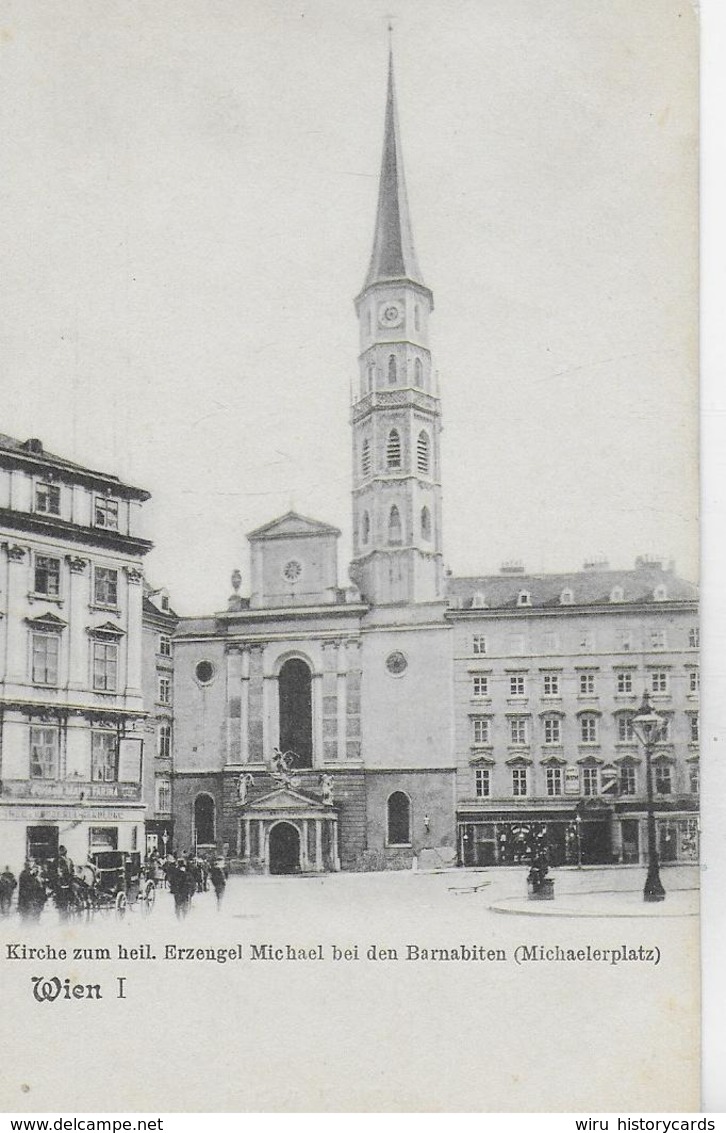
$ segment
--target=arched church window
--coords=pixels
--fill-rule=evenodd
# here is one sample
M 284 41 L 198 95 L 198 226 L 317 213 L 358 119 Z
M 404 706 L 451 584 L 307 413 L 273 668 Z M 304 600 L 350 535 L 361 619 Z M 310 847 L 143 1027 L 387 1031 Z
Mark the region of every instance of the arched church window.
M 423 506 L 421 513 L 421 535 L 424 540 L 430 541 L 432 537 L 432 532 L 431 515 L 427 506 Z
M 397 791 L 389 796 L 387 803 L 387 844 L 390 846 L 411 845 L 411 805 L 409 797 L 401 791 Z
M 397 506 L 393 505 L 389 513 L 388 532 L 388 544 L 400 544 L 402 541 L 402 528 L 400 514 Z
M 286 661 L 280 670 L 278 681 L 279 701 L 280 750 L 294 752 L 295 758 L 294 767 L 312 767 L 313 744 L 312 739 L 312 679 L 311 670 L 304 660 L 297 658 L 291 658 Z
M 427 432 L 423 430 L 418 434 L 417 445 L 417 466 L 419 474 L 428 475 L 430 468 L 430 440 Z
M 416 358 L 414 364 L 414 384 L 419 387 L 423 387 L 423 366 L 420 358 Z
M 195 842 L 197 846 L 204 845 L 213 845 L 215 841 L 215 805 L 214 800 L 209 794 L 199 794 L 195 800 L 194 805 L 194 824 Z
M 364 477 L 369 477 L 371 470 L 371 448 L 369 439 L 365 438 L 363 441 L 361 451 L 361 472 Z
M 363 545 L 367 545 L 370 538 L 370 517 L 367 511 L 363 513 L 361 529 L 361 541 Z
M 387 442 L 386 455 L 387 465 L 389 469 L 396 469 L 401 467 L 401 439 L 398 430 L 394 428 L 389 433 Z
M 395 355 L 389 355 L 388 364 L 388 380 L 389 384 L 396 384 L 397 378 L 397 364 Z

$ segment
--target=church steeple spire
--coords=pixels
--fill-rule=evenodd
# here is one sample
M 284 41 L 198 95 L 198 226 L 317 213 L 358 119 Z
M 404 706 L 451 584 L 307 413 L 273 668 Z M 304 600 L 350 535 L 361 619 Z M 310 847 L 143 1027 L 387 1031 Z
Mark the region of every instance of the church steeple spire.
M 424 285 L 415 252 L 405 183 L 402 151 L 398 121 L 393 64 L 393 51 L 389 48 L 388 85 L 385 118 L 384 139 L 375 230 L 371 258 L 363 290 L 375 283 L 397 279 L 406 279 Z

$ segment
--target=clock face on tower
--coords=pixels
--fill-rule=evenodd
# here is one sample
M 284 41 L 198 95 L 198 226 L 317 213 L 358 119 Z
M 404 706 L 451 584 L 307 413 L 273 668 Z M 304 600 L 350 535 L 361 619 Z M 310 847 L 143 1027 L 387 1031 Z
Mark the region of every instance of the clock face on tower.
M 402 324 L 404 316 L 403 304 L 398 301 L 389 300 L 379 305 L 378 312 L 378 321 L 380 326 L 386 328 L 394 328 L 398 327 Z

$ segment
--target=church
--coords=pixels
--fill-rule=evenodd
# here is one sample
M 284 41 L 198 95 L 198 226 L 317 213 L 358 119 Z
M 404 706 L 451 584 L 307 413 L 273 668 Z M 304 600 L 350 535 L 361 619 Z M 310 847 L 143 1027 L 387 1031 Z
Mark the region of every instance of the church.
M 606 562 L 591 562 L 568 574 L 528 575 L 520 563 L 506 563 L 498 574 L 458 579 L 444 572 L 440 438 L 443 407 L 428 343 L 434 300 L 418 266 L 406 190 L 391 58 L 373 249 L 362 289 L 355 300 L 361 338 L 351 408 L 353 557 L 347 581 L 338 578 L 337 527 L 292 511 L 249 533 L 249 595 L 236 571 L 226 609 L 203 618 L 180 618 L 173 639 L 173 790 L 174 848 L 224 854 L 246 873 L 286 873 L 515 863 L 526 860 L 534 838 L 545 839 L 553 863 L 637 863 L 646 856 L 644 758 L 630 724 L 646 689 L 667 723 L 653 762 L 661 859 L 690 862 L 697 854 L 698 762 L 698 625 L 696 589 L 665 564 L 642 556 L 631 570 L 611 570 Z

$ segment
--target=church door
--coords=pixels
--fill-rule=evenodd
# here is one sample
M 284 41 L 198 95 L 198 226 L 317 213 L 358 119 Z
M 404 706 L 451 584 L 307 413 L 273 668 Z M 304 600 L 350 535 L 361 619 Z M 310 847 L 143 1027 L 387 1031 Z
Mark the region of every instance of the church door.
M 280 822 L 271 828 L 269 839 L 269 868 L 271 874 L 291 874 L 300 871 L 300 839 L 298 831 L 292 824 L 285 822 Z

